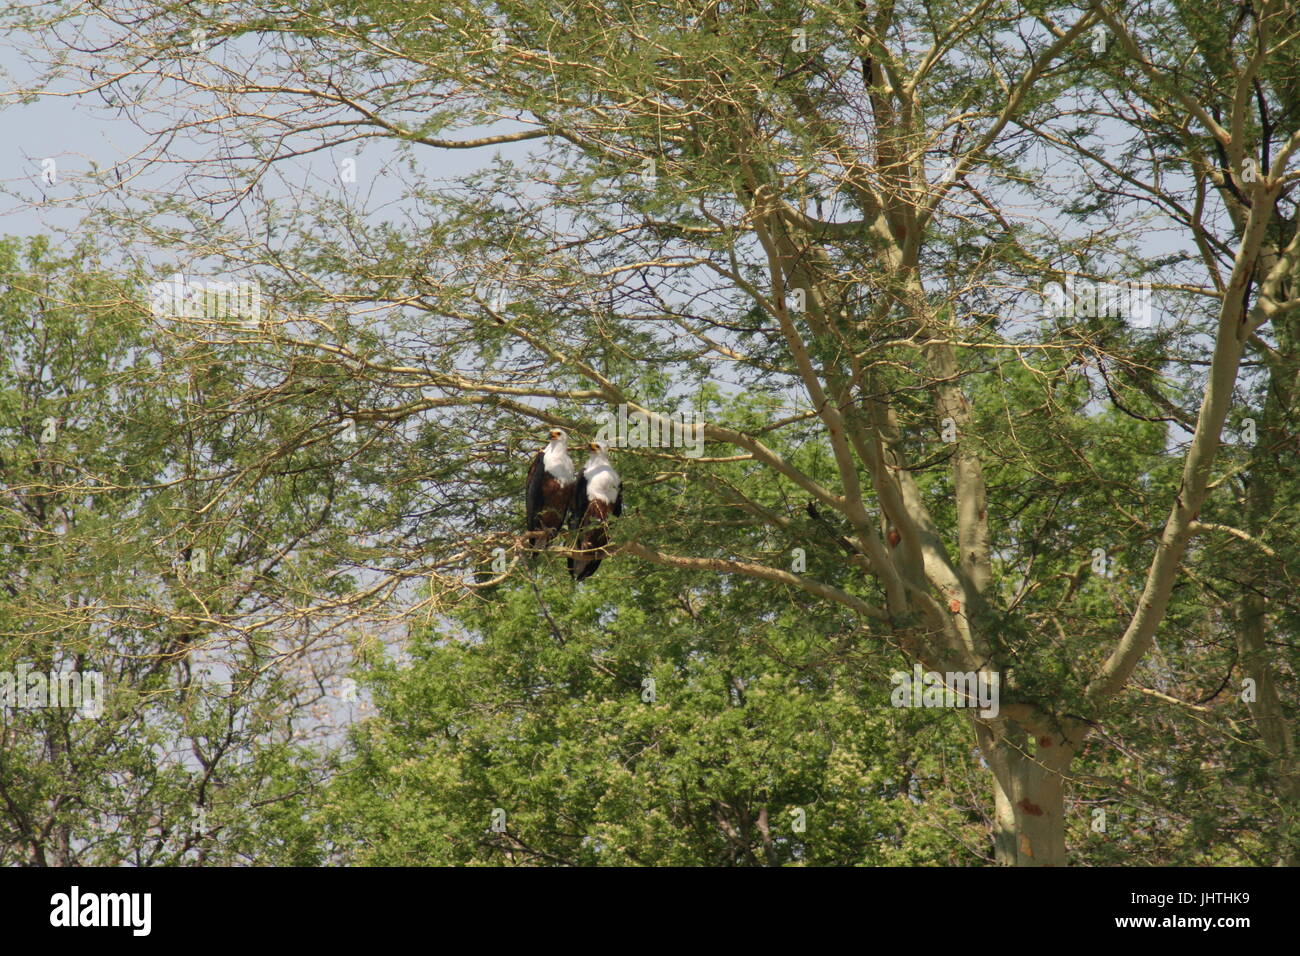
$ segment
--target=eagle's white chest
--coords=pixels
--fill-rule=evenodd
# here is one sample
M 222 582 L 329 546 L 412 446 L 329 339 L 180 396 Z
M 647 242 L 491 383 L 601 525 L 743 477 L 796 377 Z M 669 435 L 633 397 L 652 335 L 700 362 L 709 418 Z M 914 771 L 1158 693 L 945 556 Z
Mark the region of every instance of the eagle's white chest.
M 545 471 L 565 485 L 573 484 L 576 480 L 576 474 L 573 463 L 565 448 L 553 443 L 547 446 L 543 456 L 543 466 Z
M 586 491 L 588 498 L 597 498 L 609 504 L 613 504 L 617 500 L 621 484 L 621 479 L 611 466 L 605 461 L 599 461 L 588 464 L 584 470 L 584 474 L 586 478 Z

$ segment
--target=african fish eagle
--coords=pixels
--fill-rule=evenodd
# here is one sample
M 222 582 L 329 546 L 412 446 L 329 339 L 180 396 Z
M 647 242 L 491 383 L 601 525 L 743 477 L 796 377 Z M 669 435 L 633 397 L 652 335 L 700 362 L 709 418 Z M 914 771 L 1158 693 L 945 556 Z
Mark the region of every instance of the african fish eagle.
M 594 574 L 607 552 L 607 523 L 610 515 L 621 516 L 623 499 L 621 479 L 609 462 L 607 445 L 593 441 L 588 446 L 592 453 L 585 466 L 575 489 L 573 507 L 578 533 L 577 550 L 584 553 L 578 557 L 568 559 L 569 572 L 577 582 Z
M 574 465 L 567 451 L 567 435 L 562 429 L 552 429 L 549 434 L 550 441 L 543 450 L 536 455 L 529 469 L 526 490 L 527 538 L 531 547 L 546 547 L 563 526 L 568 515 L 577 478 Z

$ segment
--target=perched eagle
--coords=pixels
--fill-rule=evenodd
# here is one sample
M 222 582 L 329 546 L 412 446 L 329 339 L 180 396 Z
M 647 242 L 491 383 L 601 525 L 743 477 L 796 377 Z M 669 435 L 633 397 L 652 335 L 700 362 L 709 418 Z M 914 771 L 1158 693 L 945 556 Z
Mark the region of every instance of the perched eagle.
M 606 553 L 605 549 L 608 543 L 607 524 L 610 515 L 620 516 L 622 512 L 622 497 L 621 480 L 610 464 L 605 444 L 593 442 L 588 446 L 593 453 L 586 464 L 575 489 L 573 511 L 578 534 L 577 550 L 586 553 L 576 558 L 570 557 L 568 563 L 570 573 L 577 582 L 595 573 Z
M 567 450 L 567 434 L 559 429 L 553 429 L 549 434 L 550 440 L 545 449 L 537 454 L 529 469 L 526 490 L 527 539 L 531 547 L 546 547 L 563 526 L 571 506 L 576 480 L 576 471 Z

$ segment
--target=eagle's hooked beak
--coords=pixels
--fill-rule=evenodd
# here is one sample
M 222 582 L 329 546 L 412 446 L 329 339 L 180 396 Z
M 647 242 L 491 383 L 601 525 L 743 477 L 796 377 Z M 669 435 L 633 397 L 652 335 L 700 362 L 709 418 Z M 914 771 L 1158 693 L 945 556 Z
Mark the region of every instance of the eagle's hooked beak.
M 550 431 L 549 436 L 551 440 L 557 440 L 562 437 L 562 433 L 559 429 L 555 429 Z
M 588 445 L 588 449 L 594 452 L 600 453 L 601 449 L 599 444 L 595 442 L 590 442 Z

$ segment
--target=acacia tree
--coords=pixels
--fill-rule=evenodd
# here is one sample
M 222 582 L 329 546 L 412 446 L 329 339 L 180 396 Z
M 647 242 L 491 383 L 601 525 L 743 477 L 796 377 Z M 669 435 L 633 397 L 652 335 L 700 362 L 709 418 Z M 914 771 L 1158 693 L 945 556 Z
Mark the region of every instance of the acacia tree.
M 1271 644 L 1294 634 L 1294 615 L 1272 610 L 1277 589 L 1213 595 L 1223 568 L 1189 546 L 1201 534 L 1231 535 L 1292 576 L 1295 550 L 1268 544 L 1266 526 L 1293 496 L 1293 475 L 1262 449 L 1294 449 L 1295 132 L 1293 20 L 1280 3 L 1134 5 L 839 1 L 804 4 L 603 3 L 100 4 L 94 55 L 74 56 L 82 35 L 57 4 L 25 24 L 62 47 L 57 70 L 72 70 L 158 140 L 132 162 L 121 190 L 137 202 L 99 202 L 99 223 L 137 249 L 167 243 L 221 270 L 257 275 L 277 306 L 256 331 L 281 380 L 320 398 L 321 414 L 299 440 L 316 442 L 351 421 L 364 430 L 416 419 L 431 455 L 414 481 L 428 509 L 368 514 L 373 531 L 334 556 L 393 581 L 428 570 L 435 606 L 466 594 L 461 571 L 500 548 L 517 556 L 515 486 L 536 423 L 592 434 L 598 413 L 623 404 L 659 422 L 674 402 L 695 402 L 710 412 L 703 459 L 677 449 L 627 450 L 628 475 L 679 492 L 620 524 L 618 561 L 752 580 L 851 611 L 868 641 L 935 671 L 993 671 L 1003 678 L 1000 716 L 970 720 L 991 776 L 996 857 L 1007 864 L 1064 863 L 1068 784 L 1120 793 L 1124 783 L 1080 768 L 1077 758 L 1143 697 L 1187 710 L 1177 692 L 1213 654 L 1186 647 L 1182 671 L 1153 689 L 1139 685 L 1160 629 L 1217 640 L 1232 632 L 1255 688 L 1250 716 L 1270 758 L 1283 821 L 1294 821 L 1294 748 Z M 1246 529 L 1231 521 L 1235 462 L 1219 453 L 1247 347 L 1266 357 L 1265 442 L 1250 469 Z M 1064 315 L 1044 316 L 1038 289 L 1065 274 L 1150 283 L 1160 330 L 1077 303 Z M 809 573 L 796 554 L 831 541 L 845 549 L 840 575 Z M 1239 718 L 1232 669 L 1200 707 L 1224 722 Z M 145 173 L 162 170 L 183 131 L 190 150 L 161 200 Z M 489 151 L 447 186 L 420 162 Z M 761 424 L 709 398 L 719 389 L 742 389 L 763 415 Z M 294 163 L 326 155 L 330 186 L 316 189 Z M 359 193 L 401 182 L 389 208 L 367 206 Z M 742 526 L 765 527 L 782 546 L 756 548 Z M 754 476 L 742 487 L 722 471 L 739 460 Z M 804 442 L 826 453 L 806 459 L 777 450 Z M 249 412 L 278 391 L 242 395 Z

